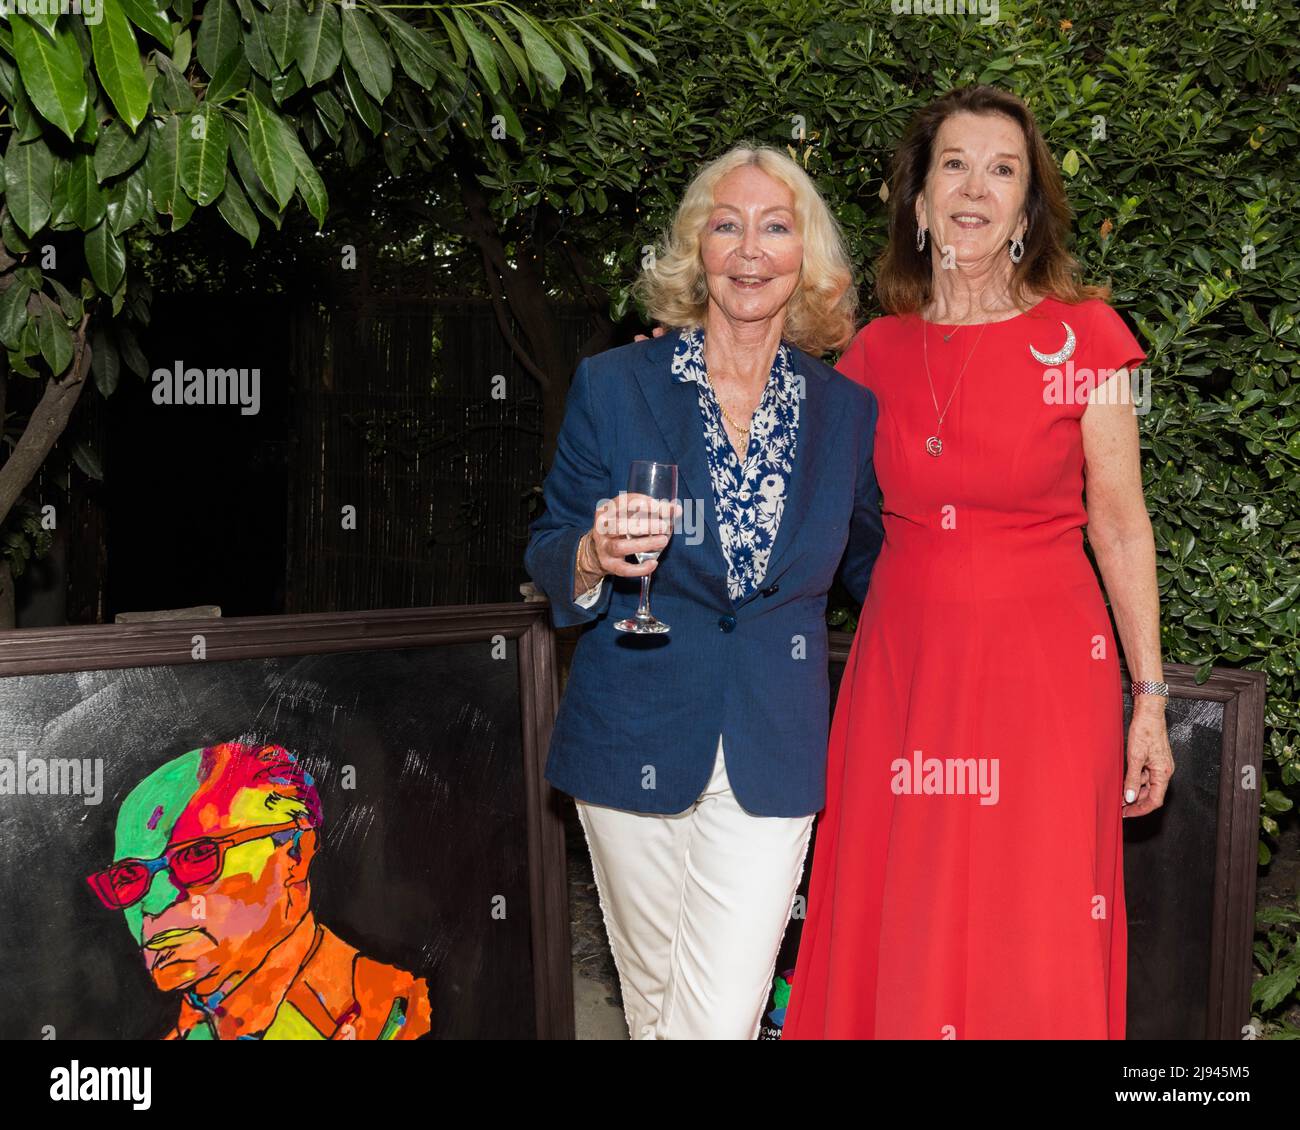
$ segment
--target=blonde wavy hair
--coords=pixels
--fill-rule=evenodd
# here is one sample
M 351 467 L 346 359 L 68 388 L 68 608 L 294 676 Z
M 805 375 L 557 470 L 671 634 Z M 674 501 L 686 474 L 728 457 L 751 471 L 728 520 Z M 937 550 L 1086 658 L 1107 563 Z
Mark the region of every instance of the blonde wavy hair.
M 809 175 L 785 153 L 769 146 L 738 145 L 702 167 L 689 184 L 652 263 L 641 272 L 632 289 L 651 319 L 669 328 L 702 328 L 708 303 L 707 281 L 700 253 L 701 237 L 714 204 L 715 186 L 733 170 L 753 165 L 792 191 L 795 203 L 795 223 L 803 242 L 803 259 L 798 283 L 788 303 L 783 338 L 815 357 L 843 347 L 853 336 L 858 300 L 842 230 Z

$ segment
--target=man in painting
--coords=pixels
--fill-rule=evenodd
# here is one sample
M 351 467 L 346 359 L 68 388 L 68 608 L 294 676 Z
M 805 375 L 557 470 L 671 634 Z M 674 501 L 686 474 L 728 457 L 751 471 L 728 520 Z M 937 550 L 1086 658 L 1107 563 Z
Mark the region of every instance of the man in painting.
M 163 991 L 183 990 L 179 1016 L 166 1039 L 415 1039 L 431 1030 L 427 982 L 362 955 L 313 918 L 309 874 L 322 821 L 320 801 L 311 776 L 281 747 L 228 742 L 180 755 L 161 766 L 130 791 L 117 816 L 114 864 L 86 880 L 106 907 L 122 911 L 155 985 Z

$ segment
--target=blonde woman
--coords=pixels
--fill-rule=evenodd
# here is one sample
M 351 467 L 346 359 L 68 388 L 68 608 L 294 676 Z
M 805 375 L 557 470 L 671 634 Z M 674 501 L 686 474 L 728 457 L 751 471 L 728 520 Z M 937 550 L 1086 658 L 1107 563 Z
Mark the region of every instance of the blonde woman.
M 637 284 L 650 316 L 673 332 L 583 360 L 575 374 L 553 468 L 543 484 L 547 511 L 533 525 L 525 565 L 550 602 L 556 626 L 584 625 L 554 731 L 545 776 L 575 798 L 590 849 L 631 1038 L 755 1038 L 802 868 L 814 814 L 823 806 L 829 701 L 825 600 L 838 568 L 854 598 L 863 599 L 882 534 L 872 456 L 876 411 L 873 395 L 817 359 L 853 336 L 856 296 L 840 230 L 806 173 L 774 149 L 739 147 L 702 167 L 685 193 L 660 255 Z M 677 465 L 679 507 L 621 491 L 633 460 Z M 637 609 L 641 576 L 654 573 L 654 612 L 672 627 L 667 635 L 620 634 L 612 625 Z M 659 560 L 633 564 L 628 555 L 658 551 Z

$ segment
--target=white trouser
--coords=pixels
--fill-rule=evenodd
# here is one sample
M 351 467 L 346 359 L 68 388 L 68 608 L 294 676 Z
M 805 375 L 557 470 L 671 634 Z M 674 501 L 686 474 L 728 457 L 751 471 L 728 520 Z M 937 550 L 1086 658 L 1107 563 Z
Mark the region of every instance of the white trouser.
M 626 1019 L 632 1039 L 756 1039 L 768 996 L 780 945 L 794 905 L 814 816 L 773 817 L 748 814 L 735 799 L 727 777 L 720 734 L 713 775 L 701 796 L 684 813 L 668 815 L 639 813 L 577 801 L 577 808 L 589 845 L 606 929 L 620 979 Z

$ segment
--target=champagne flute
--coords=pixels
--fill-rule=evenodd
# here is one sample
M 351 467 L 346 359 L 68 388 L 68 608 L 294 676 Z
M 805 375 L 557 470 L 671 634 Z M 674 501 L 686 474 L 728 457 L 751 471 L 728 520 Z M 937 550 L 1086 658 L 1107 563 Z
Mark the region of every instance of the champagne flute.
M 677 502 L 677 465 L 650 461 L 632 461 L 627 492 L 643 494 L 659 501 Z M 669 626 L 656 618 L 650 613 L 649 599 L 650 575 L 641 577 L 641 595 L 639 605 L 634 617 L 615 622 L 614 626 L 617 630 L 634 634 L 661 634 L 670 632 Z M 639 563 L 660 557 L 661 550 L 635 553 Z

